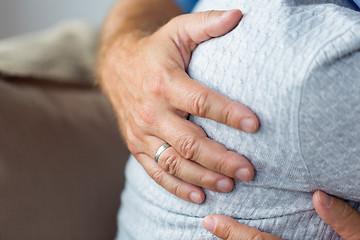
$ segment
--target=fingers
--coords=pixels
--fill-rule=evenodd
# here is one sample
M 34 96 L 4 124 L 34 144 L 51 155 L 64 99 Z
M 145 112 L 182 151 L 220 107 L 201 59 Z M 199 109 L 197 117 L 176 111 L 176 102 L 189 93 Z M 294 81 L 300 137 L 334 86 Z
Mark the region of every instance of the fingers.
M 184 158 L 176 151 L 174 147 L 170 147 L 163 151 L 160 155 L 158 159 L 158 164 L 165 172 L 178 178 L 188 183 L 214 191 L 219 192 L 228 192 L 232 190 L 234 186 L 234 183 L 232 179 L 221 174 L 210 170 L 205 168 L 197 163 Z M 147 150 L 149 157 L 153 156 L 159 147 L 163 144 L 163 140 L 156 137 L 145 138 L 148 140 L 144 144 L 149 147 Z
M 162 169 L 166 172 L 179 178 L 191 184 L 198 186 L 217 192 L 228 192 L 232 190 L 234 186 L 233 180 L 220 174 L 207 169 L 200 165 L 192 161 L 183 158 L 174 148 L 170 148 L 160 156 L 158 163 Z
M 138 154 L 136 157 L 137 159 L 151 178 L 158 184 L 165 188 L 169 192 L 182 199 L 189 202 L 196 203 L 202 203 L 205 199 L 205 195 L 202 189 L 193 185 L 183 181 L 174 176 L 171 175 L 162 170 L 159 165 L 155 162 L 156 161 L 145 154 Z
M 208 138 L 203 130 L 197 125 L 189 121 L 183 119 L 174 114 L 168 114 L 164 119 L 164 124 L 159 125 L 157 134 L 158 134 L 160 138 L 165 139 L 178 151 L 180 155 L 187 159 L 193 160 L 207 169 L 223 174 L 229 177 L 244 181 L 250 181 L 254 176 L 254 169 L 250 162 L 242 156 L 234 152 L 229 151 L 222 145 Z
M 216 236 L 222 239 L 227 240 L 240 240 L 238 239 L 245 240 L 277 240 L 281 239 L 268 233 L 264 233 L 258 230 L 245 225 L 238 222 L 236 220 L 226 216 L 218 215 L 211 215 L 204 218 L 203 224 L 204 228 Z
M 360 239 L 360 213 L 351 207 L 343 201 L 333 197 L 321 191 L 316 191 L 313 196 L 313 204 L 318 215 L 330 226 L 345 240 L 351 240 Z
M 183 111 L 200 117 L 212 119 L 217 122 L 222 123 L 245 132 L 253 133 L 257 131 L 259 127 L 259 122 L 257 116 L 247 107 L 242 104 L 232 101 L 229 99 L 188 77 L 186 73 L 182 71 L 172 73 L 174 74 L 173 78 L 182 79 L 179 81 L 172 81 L 173 86 L 167 93 L 167 101 L 173 106 Z

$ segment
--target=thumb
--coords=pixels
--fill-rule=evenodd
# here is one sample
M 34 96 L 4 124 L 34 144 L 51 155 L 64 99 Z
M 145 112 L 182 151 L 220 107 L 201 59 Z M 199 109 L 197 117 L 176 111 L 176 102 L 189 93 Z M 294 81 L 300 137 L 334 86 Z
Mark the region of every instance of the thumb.
M 214 37 L 218 37 L 223 35 L 229 32 L 236 27 L 239 23 L 242 17 L 242 12 L 239 10 L 231 10 L 227 11 L 209 11 L 190 14 L 181 15 L 171 20 L 167 25 L 167 29 L 170 33 L 170 37 L 179 45 L 185 43 L 191 52 L 199 44 Z
M 282 240 L 277 237 L 267 233 L 262 232 L 258 230 L 245 225 L 238 222 L 236 220 L 226 216 L 220 215 L 210 215 L 205 218 L 203 222 L 203 226 L 210 232 L 220 238 L 226 240 L 252 240 L 256 239 L 269 240 Z
M 360 213 L 351 207 L 343 201 L 333 197 L 321 191 L 316 191 L 313 196 L 313 204 L 318 215 L 341 236 L 342 239 L 347 240 L 351 240 L 360 239 Z
M 181 32 L 183 31 L 187 36 L 190 39 L 195 43 L 198 44 L 211 38 L 221 36 L 229 32 L 235 28 L 239 23 L 242 17 L 242 12 L 239 10 L 230 10 L 228 11 L 209 11 L 190 14 L 179 16 L 175 21 L 178 25 L 178 31 Z

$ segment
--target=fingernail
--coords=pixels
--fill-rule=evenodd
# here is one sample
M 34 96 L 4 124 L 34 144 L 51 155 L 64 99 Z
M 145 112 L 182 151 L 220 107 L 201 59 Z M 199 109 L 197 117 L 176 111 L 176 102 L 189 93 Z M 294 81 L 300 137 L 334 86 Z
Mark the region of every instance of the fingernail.
M 213 233 L 215 229 L 215 220 L 211 217 L 207 216 L 204 220 L 203 223 L 204 228 L 210 232 Z
M 254 132 L 256 127 L 256 125 L 255 121 L 250 118 L 246 118 L 241 121 L 241 129 L 245 131 L 246 132 Z
M 318 199 L 319 197 L 320 202 L 324 207 L 329 208 L 330 208 L 333 202 L 333 197 L 321 191 L 318 191 L 317 193 Z
M 226 18 L 227 17 L 231 14 L 236 11 L 239 11 L 237 10 L 227 10 L 229 11 L 224 11 L 221 16 L 222 18 Z
M 236 171 L 235 175 L 238 180 L 246 181 L 250 181 L 251 179 L 250 171 L 246 168 L 241 168 Z
M 222 179 L 223 180 L 219 180 L 216 184 L 217 191 L 218 190 L 222 192 L 228 192 L 232 190 L 232 185 L 228 180 Z
M 202 199 L 201 195 L 199 193 L 195 192 L 191 192 L 190 197 L 191 200 L 195 203 L 202 203 L 203 200 Z

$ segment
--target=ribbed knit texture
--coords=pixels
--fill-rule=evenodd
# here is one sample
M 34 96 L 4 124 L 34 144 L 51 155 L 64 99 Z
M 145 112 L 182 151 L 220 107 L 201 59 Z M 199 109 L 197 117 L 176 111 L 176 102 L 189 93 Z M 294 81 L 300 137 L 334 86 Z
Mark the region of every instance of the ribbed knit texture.
M 353 10 L 354 5 L 342 0 L 317 0 L 312 1 L 290 0 L 202 0 L 198 5 L 196 11 L 239 8 L 244 12 L 244 18 L 236 29 L 223 37 L 211 40 L 200 45 L 194 53 L 188 72 L 194 79 L 227 96 L 250 107 L 259 117 L 262 126 L 257 134 L 247 134 L 210 120 L 194 117 L 190 119 L 204 128 L 208 136 L 251 160 L 256 170 L 256 179 L 250 183 L 236 182 L 235 188 L 231 193 L 223 194 L 206 191 L 207 198 L 204 204 L 198 205 L 185 202 L 168 193 L 149 178 L 138 162 L 132 157 L 127 166 L 127 186 L 122 198 L 123 203 L 119 217 L 120 232 L 119 239 L 218 239 L 202 228 L 202 218 L 210 214 L 225 214 L 253 227 L 276 235 L 284 239 L 340 239 L 338 235 L 317 216 L 312 205 L 312 195 L 315 190 L 321 189 L 336 196 L 360 202 L 360 13 Z M 357 202 L 349 202 L 353 207 L 360 208 Z

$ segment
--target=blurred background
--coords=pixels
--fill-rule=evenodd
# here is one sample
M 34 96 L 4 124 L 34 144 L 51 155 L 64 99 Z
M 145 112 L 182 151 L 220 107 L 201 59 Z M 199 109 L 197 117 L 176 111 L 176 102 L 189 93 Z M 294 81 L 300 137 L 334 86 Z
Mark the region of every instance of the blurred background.
M 55 240 L 113 240 L 116 233 L 116 217 L 120 202 L 120 194 L 124 181 L 124 167 L 129 154 L 119 134 L 116 119 L 108 102 L 94 83 L 94 65 L 97 41 L 95 31 L 76 19 L 99 28 L 115 0 L 0 0 L 0 240 L 42 240 L 46 239 Z M 27 33 L 36 33 L 29 36 L 14 37 Z
M 20 34 L 41 30 L 52 26 L 61 21 L 71 19 L 82 19 L 97 27 L 100 26 L 106 14 L 114 2 L 114 0 L 94 0 L 90 1 L 86 0 L 64 0 L 60 1 L 56 0 L 1 0 L 0 5 L 0 39 L 9 37 Z

